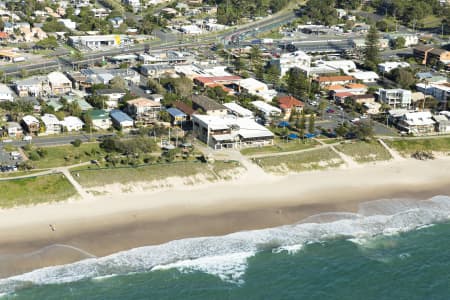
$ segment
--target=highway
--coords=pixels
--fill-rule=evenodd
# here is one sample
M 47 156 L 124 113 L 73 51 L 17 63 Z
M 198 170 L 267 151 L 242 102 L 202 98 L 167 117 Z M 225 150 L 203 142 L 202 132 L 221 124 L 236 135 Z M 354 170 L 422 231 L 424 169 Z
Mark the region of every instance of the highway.
M 236 27 L 230 31 L 222 32 L 197 38 L 192 41 L 182 42 L 178 41 L 178 39 L 165 42 L 159 41 L 143 43 L 132 46 L 88 53 L 83 53 L 83 58 L 79 59 L 74 59 L 67 55 L 63 55 L 50 59 L 26 64 L 14 65 L 0 66 L 0 70 L 6 75 L 17 75 L 24 70 L 28 71 L 45 70 L 53 70 L 61 67 L 72 68 L 101 61 L 105 57 L 140 52 L 148 49 L 157 50 L 168 50 L 184 48 L 198 48 L 219 41 L 226 42 L 230 41 L 232 36 L 238 34 L 245 34 L 254 32 L 254 28 L 258 28 L 257 32 L 261 32 L 273 29 L 289 22 L 295 19 L 295 14 L 291 11 L 286 11 L 258 21 Z

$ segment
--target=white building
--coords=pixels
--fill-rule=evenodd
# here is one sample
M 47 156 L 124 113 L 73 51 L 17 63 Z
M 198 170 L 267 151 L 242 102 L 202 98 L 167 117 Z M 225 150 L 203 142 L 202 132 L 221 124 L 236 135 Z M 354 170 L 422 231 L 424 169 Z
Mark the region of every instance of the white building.
M 193 132 L 198 138 L 209 146 L 216 150 L 231 148 L 235 148 L 256 147 L 268 145 L 272 145 L 274 136 L 272 132 L 265 127 L 248 118 L 241 118 L 229 115 L 223 116 L 215 116 L 194 114 L 192 117 L 193 125 Z
M 304 52 L 300 50 L 290 53 L 285 53 L 281 55 L 279 59 L 274 61 L 273 63 L 278 64 L 279 64 L 279 68 L 280 70 L 281 76 L 283 76 L 292 68 L 294 68 L 309 69 L 311 65 L 311 57 Z
M 384 36 L 390 41 L 392 42 L 396 40 L 401 37 L 404 38 L 405 42 L 405 47 L 410 47 L 419 43 L 419 38 L 417 34 L 388 34 Z
M 4 84 L 0 84 L 0 101 L 13 101 L 14 99 L 14 93 L 8 86 Z
M 276 116 L 280 116 L 282 112 L 281 109 L 280 109 L 269 104 L 265 102 L 261 101 L 254 101 L 250 103 L 258 110 L 264 114 L 266 120 L 270 120 L 272 117 Z
M 65 117 L 63 121 L 60 122 L 62 127 L 64 128 L 69 132 L 75 131 L 79 131 L 83 129 L 84 123 L 84 122 L 77 117 L 71 116 L 67 116 L 69 117 Z
M 85 36 L 70 36 L 68 40 L 69 44 L 76 48 L 83 49 L 95 50 L 113 48 L 131 44 L 130 39 L 123 35 L 87 35 Z
M 254 115 L 252 111 L 249 110 L 234 102 L 229 102 L 231 103 L 224 103 L 223 105 L 228 109 L 228 113 L 229 113 L 238 117 L 253 119 L 254 119 Z
M 180 27 L 180 31 L 185 34 L 194 35 L 199 35 L 203 33 L 203 31 L 201 28 L 196 25 L 185 25 Z
M 378 98 L 379 102 L 385 103 L 389 105 L 394 109 L 401 108 L 408 108 L 411 106 L 412 100 L 412 95 L 411 91 L 402 89 L 379 89 L 378 94 Z
M 378 74 L 372 71 L 355 71 L 357 72 L 352 72 L 346 73 L 351 76 L 352 76 L 357 80 L 359 80 L 365 83 L 371 83 L 376 82 L 379 78 Z
M 61 123 L 55 115 L 51 114 L 44 114 L 41 118 L 42 121 L 45 127 L 45 134 L 53 134 L 60 133 L 61 131 Z
M 258 96 L 264 99 L 265 101 L 270 102 L 277 94 L 277 92 L 268 88 L 267 84 L 264 83 L 253 78 L 247 78 L 239 81 L 239 83 L 240 91 L 244 91 L 252 95 Z
M 61 23 L 67 28 L 71 30 L 75 30 L 76 28 L 76 24 L 77 26 L 76 22 L 75 22 L 70 19 L 58 19 L 58 22 Z
M 70 92 L 72 88 L 72 83 L 63 73 L 59 72 L 52 72 L 47 75 L 47 79 L 52 93 L 56 95 L 64 94 Z
M 378 64 L 378 70 L 383 73 L 388 73 L 397 68 L 405 68 L 410 67 L 410 64 L 406 62 L 386 62 Z
M 406 113 L 399 118 L 397 125 L 400 129 L 404 130 L 408 133 L 418 135 L 427 134 L 431 133 L 435 131 L 435 122 L 432 117 L 433 117 L 431 113 L 427 111 L 422 112 L 412 112 Z

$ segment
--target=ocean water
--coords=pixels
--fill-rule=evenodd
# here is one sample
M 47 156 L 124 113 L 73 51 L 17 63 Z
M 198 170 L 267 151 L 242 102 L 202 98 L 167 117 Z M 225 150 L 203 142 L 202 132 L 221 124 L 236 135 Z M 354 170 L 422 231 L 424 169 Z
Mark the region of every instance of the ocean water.
M 450 197 L 438 196 L 425 201 L 393 200 L 379 200 L 363 204 L 357 214 L 345 213 L 329 213 L 311 217 L 296 224 L 268 229 L 240 232 L 218 237 L 195 238 L 173 241 L 162 245 L 137 248 L 101 258 L 92 258 L 68 265 L 44 268 L 29 273 L 0 280 L 0 299 L 197 299 L 450 299 Z

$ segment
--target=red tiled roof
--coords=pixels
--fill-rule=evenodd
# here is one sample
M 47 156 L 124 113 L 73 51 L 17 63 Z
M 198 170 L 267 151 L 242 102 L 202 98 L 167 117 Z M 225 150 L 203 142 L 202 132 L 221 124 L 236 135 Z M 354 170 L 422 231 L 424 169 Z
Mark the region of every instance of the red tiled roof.
M 354 94 L 349 92 L 339 92 L 341 93 L 336 93 L 335 96 L 341 98 L 354 96 Z
M 279 106 L 284 109 L 289 109 L 293 107 L 303 107 L 304 105 L 305 104 L 301 101 L 292 96 L 282 96 L 284 97 L 279 97 L 278 100 Z
M 4 39 L 8 38 L 9 34 L 8 36 L 8 33 L 4 32 L 0 32 L 0 39 Z

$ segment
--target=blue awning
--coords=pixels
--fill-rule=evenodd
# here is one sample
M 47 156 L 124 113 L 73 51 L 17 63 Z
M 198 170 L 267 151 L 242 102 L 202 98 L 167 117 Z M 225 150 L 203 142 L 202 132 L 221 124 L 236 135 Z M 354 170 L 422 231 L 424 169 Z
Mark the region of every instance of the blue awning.
M 278 123 L 278 127 L 288 127 L 290 125 L 289 122 L 285 121 L 282 121 Z
M 298 139 L 299 137 L 297 134 L 293 133 L 292 133 L 288 135 L 288 138 L 291 139 Z

